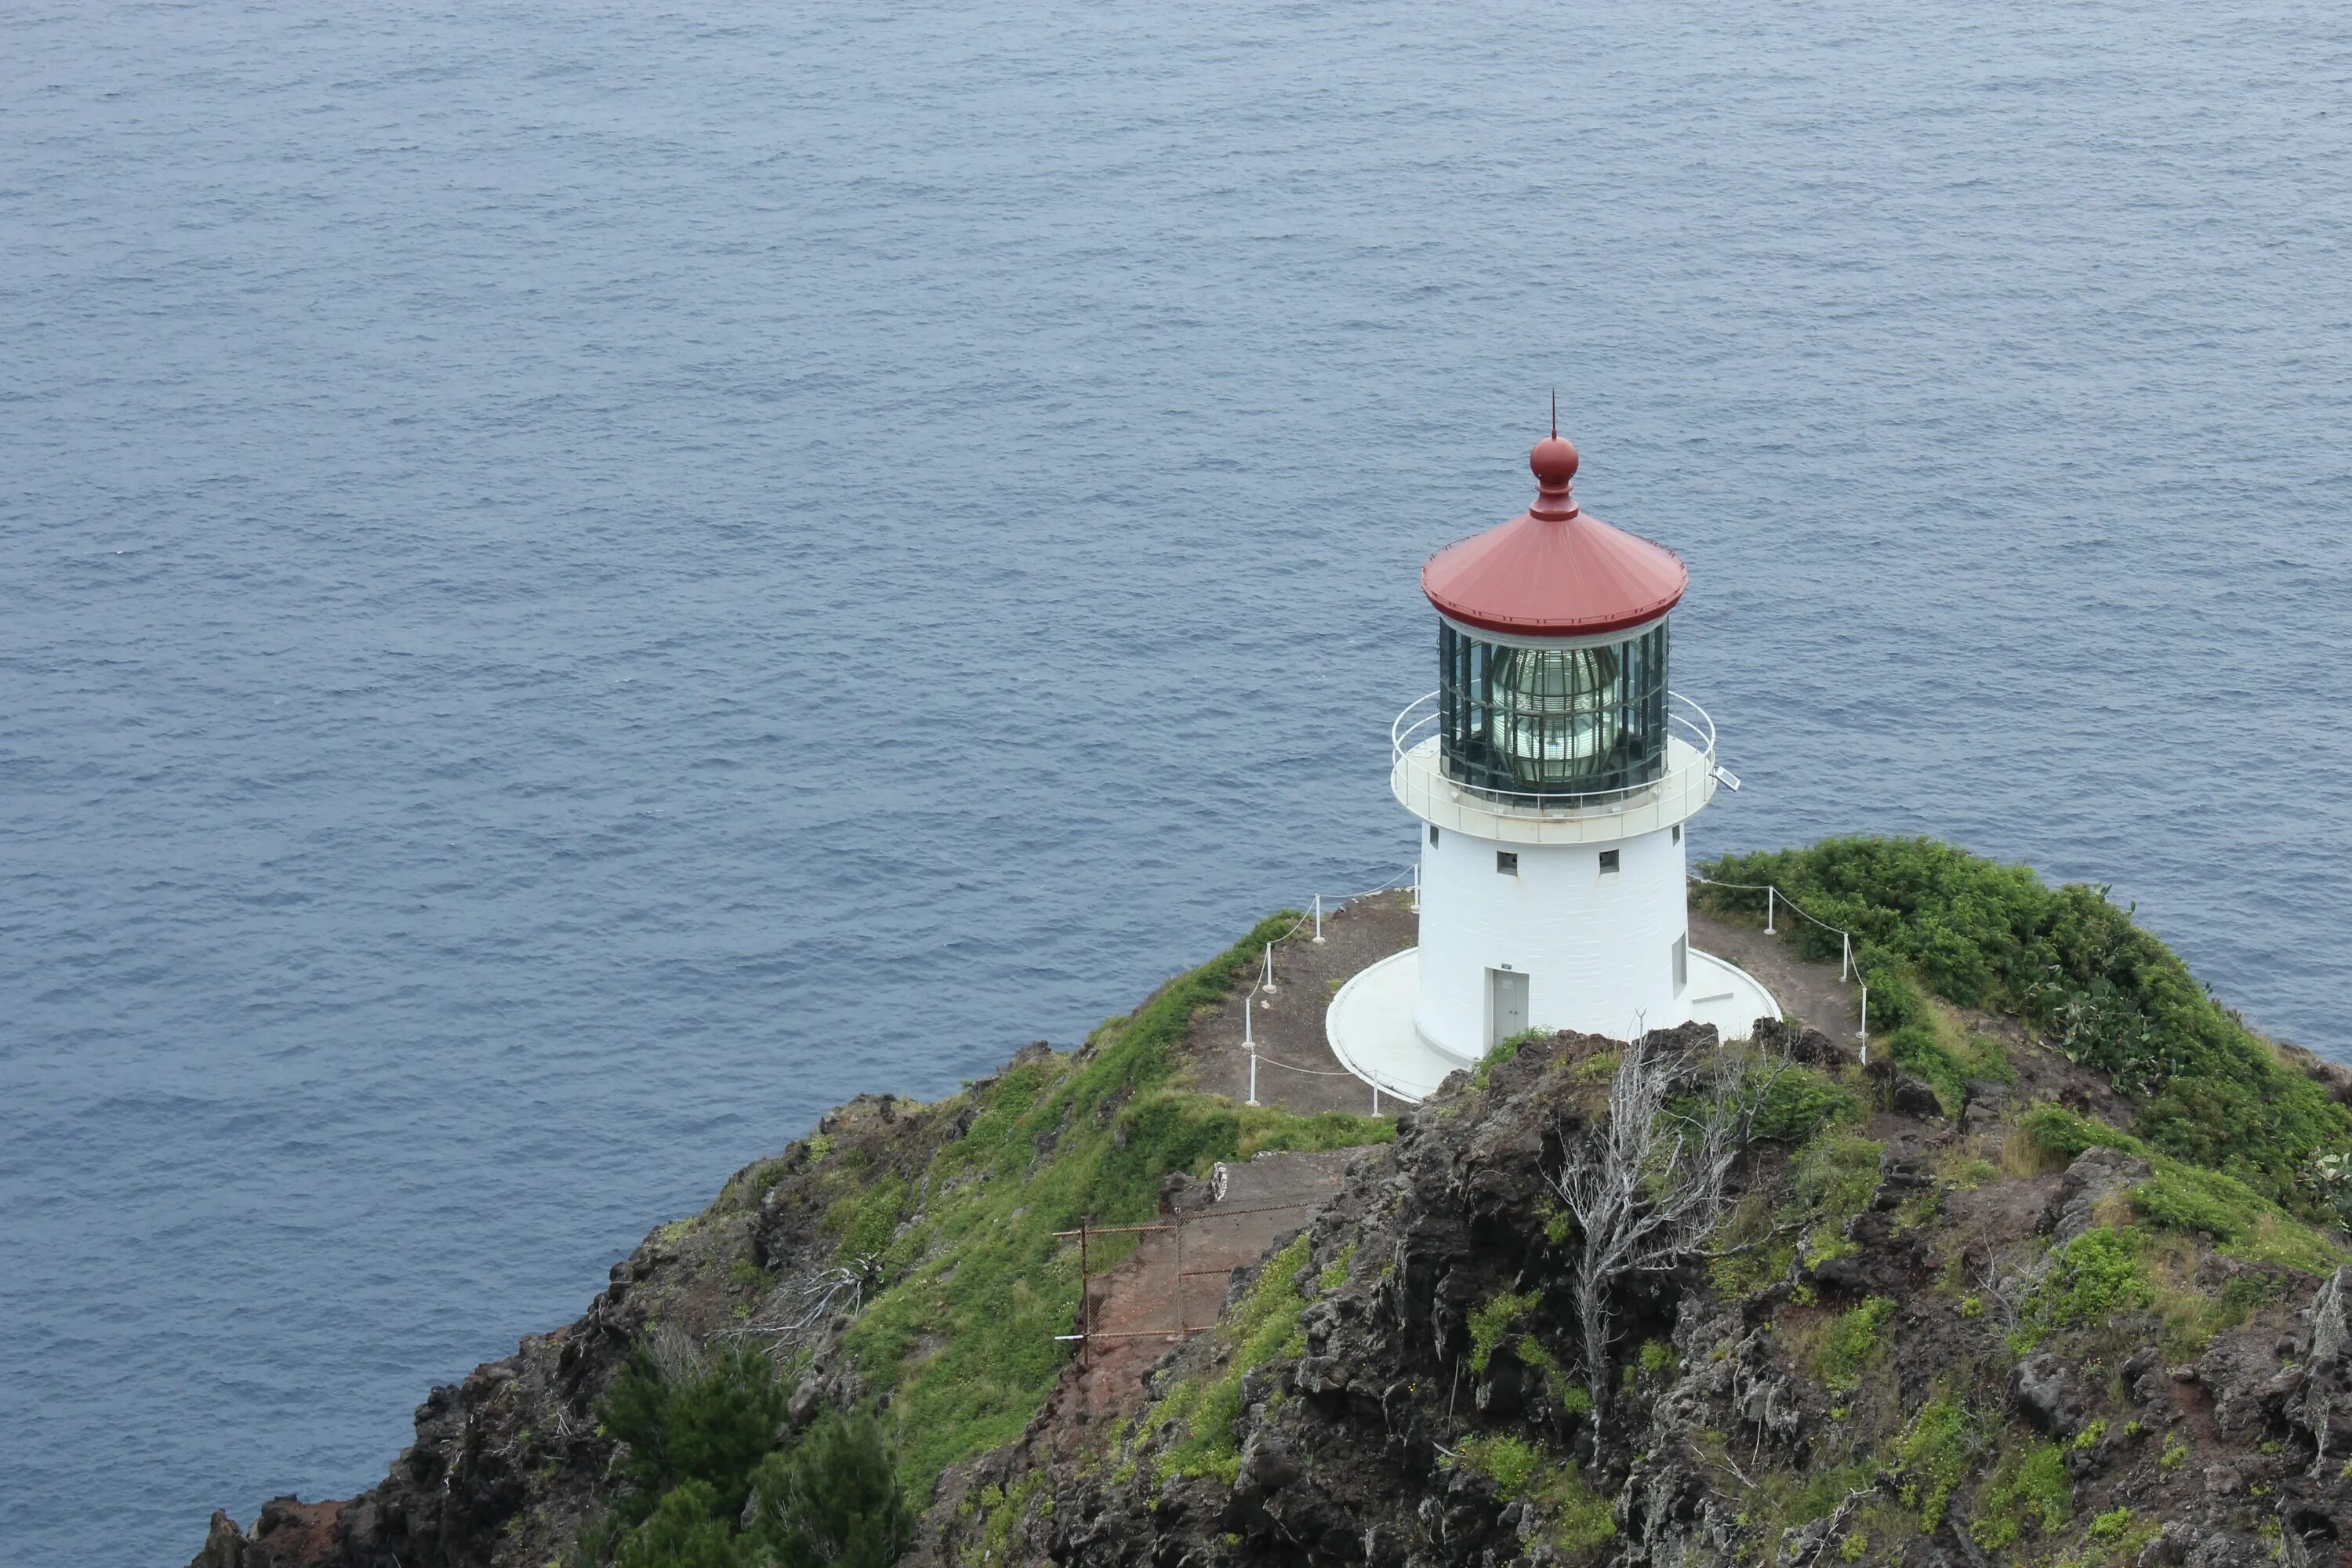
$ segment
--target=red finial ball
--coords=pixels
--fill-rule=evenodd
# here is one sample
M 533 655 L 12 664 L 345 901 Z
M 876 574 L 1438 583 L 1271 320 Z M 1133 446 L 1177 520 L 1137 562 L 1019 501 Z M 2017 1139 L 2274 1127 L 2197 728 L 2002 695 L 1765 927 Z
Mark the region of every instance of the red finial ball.
M 1570 441 L 1554 434 L 1537 444 L 1530 454 L 1529 466 L 1539 484 L 1547 488 L 1568 485 L 1577 471 L 1580 460 L 1577 449 Z

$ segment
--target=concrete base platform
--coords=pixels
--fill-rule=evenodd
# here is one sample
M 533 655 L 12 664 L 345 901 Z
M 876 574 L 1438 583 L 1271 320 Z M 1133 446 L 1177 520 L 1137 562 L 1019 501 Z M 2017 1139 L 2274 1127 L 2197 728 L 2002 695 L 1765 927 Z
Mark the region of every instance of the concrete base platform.
M 1418 948 L 1399 952 L 1360 971 L 1342 985 L 1326 1011 L 1325 1030 L 1331 1051 L 1343 1067 L 1383 1094 L 1415 1102 L 1432 1094 L 1448 1075 L 1477 1065 L 1429 1043 L 1413 1025 L 1419 983 Z M 1688 1020 L 1712 1025 L 1726 1041 L 1748 1037 L 1758 1017 L 1781 1017 L 1783 1010 L 1769 990 L 1751 974 L 1727 961 L 1694 949 L 1690 954 Z

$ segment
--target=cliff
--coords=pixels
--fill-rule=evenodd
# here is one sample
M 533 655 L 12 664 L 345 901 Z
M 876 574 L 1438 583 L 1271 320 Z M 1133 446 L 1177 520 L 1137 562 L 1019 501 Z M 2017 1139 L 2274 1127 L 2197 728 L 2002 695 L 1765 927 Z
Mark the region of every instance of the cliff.
M 1769 1025 L 1740 1049 L 1687 1029 L 1631 1046 L 1591 1037 L 1525 1037 L 1394 1121 L 1241 1106 L 1193 1088 L 1202 1030 L 1222 1022 L 1246 956 L 1291 923 L 1270 922 L 1067 1055 L 1031 1047 L 997 1077 L 934 1105 L 863 1097 L 779 1156 L 744 1168 L 703 1214 L 650 1234 L 580 1319 L 426 1399 L 413 1444 L 377 1487 L 343 1504 L 270 1503 L 249 1531 L 215 1514 L 202 1568 L 761 1562 L 767 1475 L 841 1409 L 877 1411 L 921 1515 L 904 1543 L 916 1563 L 1888 1564 L 2331 1563 L 2352 1512 L 2352 1378 L 2336 1195 L 2346 1128 L 2343 1076 L 2177 994 L 2174 958 L 2110 907 L 1939 848 L 1844 844 L 1776 863 L 1773 879 L 1872 930 L 1873 1061 L 1816 1030 Z M 1672 1209 L 1717 1170 L 1674 1246 L 1595 1281 L 1598 1242 Z M 1589 1203 L 1638 1104 L 1659 1136 L 1633 1152 L 1615 1219 Z M 722 1429 L 680 1390 L 736 1414 Z

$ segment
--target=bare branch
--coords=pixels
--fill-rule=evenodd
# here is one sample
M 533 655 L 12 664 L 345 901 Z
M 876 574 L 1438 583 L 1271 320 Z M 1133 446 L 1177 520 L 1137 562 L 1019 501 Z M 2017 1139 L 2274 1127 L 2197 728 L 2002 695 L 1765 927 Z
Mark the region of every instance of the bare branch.
M 1614 1337 L 1613 1297 L 1621 1283 L 1638 1274 L 1669 1272 L 1706 1253 L 1707 1240 L 1725 1214 L 1729 1173 L 1749 1140 L 1760 1080 L 1748 1058 L 1713 1058 L 1713 1081 L 1705 1110 L 1696 1115 L 1678 1112 L 1670 1104 L 1675 1074 L 1644 1036 L 1628 1044 L 1611 1085 L 1605 1123 L 1578 1134 L 1561 1126 L 1562 1165 L 1546 1177 L 1576 1226 L 1582 1247 L 1570 1279 L 1596 1445 L 1605 1418 Z

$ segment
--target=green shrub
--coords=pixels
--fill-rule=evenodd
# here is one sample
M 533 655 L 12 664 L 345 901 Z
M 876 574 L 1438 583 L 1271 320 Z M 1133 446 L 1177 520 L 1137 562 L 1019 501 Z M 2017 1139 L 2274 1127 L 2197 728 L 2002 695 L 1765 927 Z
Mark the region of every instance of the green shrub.
M 752 1470 L 771 1450 L 789 1397 L 770 1358 L 755 1351 L 726 1351 L 712 1354 L 677 1377 L 665 1375 L 648 1349 L 641 1344 L 616 1375 L 601 1405 L 600 1418 L 608 1434 L 628 1446 L 621 1474 L 636 1494 L 621 1504 L 624 1512 L 652 1509 L 654 1498 L 690 1481 L 710 1489 L 719 1516 L 730 1521 L 742 1510 Z
M 1499 1494 L 1507 1500 L 1517 1500 L 1543 1467 L 1543 1454 L 1529 1441 L 1513 1434 L 1466 1436 L 1457 1447 L 1463 1464 L 1494 1482 Z
M 1494 1351 L 1506 1342 L 1520 1319 L 1540 1303 L 1540 1291 L 1531 1291 L 1520 1294 L 1500 1293 L 1472 1310 L 1467 1321 L 1471 1335 L 1470 1368 L 1475 1373 L 1486 1372 Z
M 1776 884 L 1816 918 L 1858 933 L 1856 958 L 1871 988 L 1871 1024 L 1884 1033 L 1931 1022 L 1922 987 L 1955 1004 L 2011 1012 L 2049 1035 L 2072 1058 L 2101 1069 L 2137 1101 L 2137 1131 L 2160 1152 L 2231 1172 L 2277 1203 L 2315 1212 L 2318 1200 L 2305 1181 L 2318 1155 L 2352 1149 L 2352 1117 L 2214 1001 L 2175 954 L 2093 886 L 2047 887 L 2028 868 L 1999 865 L 1932 839 L 1831 838 L 1806 849 L 1729 857 L 1702 868 L 1717 880 Z M 1835 960 L 1840 939 L 1802 920 L 1790 922 L 1790 940 L 1808 956 Z M 1702 887 L 1697 901 L 1724 912 L 1758 913 L 1764 895 Z
M 739 1568 L 741 1563 L 733 1536 L 730 1516 L 723 1515 L 717 1492 L 707 1482 L 689 1479 L 664 1495 L 648 1520 L 622 1540 L 614 1558 L 615 1568 Z
M 1793 1066 L 1770 1077 L 1758 1102 L 1752 1122 L 1755 1136 L 1801 1145 L 1826 1127 L 1861 1122 L 1867 1111 L 1859 1095 L 1815 1068 Z
M 1854 1308 L 1834 1318 L 1814 1349 L 1814 1370 L 1832 1394 L 1848 1394 L 1859 1387 L 1864 1373 L 1877 1361 L 1886 1347 L 1885 1333 L 1895 1311 L 1892 1300 L 1874 1296 Z
M 2086 1528 L 2087 1539 L 2105 1544 L 2122 1544 L 2141 1531 L 2132 1510 L 2128 1506 L 2117 1508 L 2095 1518 Z
M 1940 1527 L 1954 1493 L 1968 1471 L 1973 1450 L 1973 1426 L 1966 1410 L 1957 1399 L 1940 1396 L 1923 1406 L 1895 1444 L 1895 1469 L 1899 1479 L 1897 1495 L 1905 1507 L 1916 1510 L 1921 1532 L 1931 1536 Z
M 780 1568 L 890 1568 L 912 1543 L 917 1516 L 901 1489 L 895 1455 L 878 1423 L 870 1415 L 830 1413 L 820 1417 L 787 1451 L 772 1454 L 761 1464 L 754 1483 L 751 1534 Z
M 2046 1533 L 2061 1529 L 2073 1519 L 2072 1484 L 2065 1468 L 2063 1451 L 2053 1442 L 2032 1442 L 2011 1448 L 1996 1469 L 1969 1530 L 1979 1545 L 1997 1552 L 2013 1545 L 2032 1525 Z
M 2053 1333 L 2093 1326 L 2105 1321 L 2112 1314 L 2152 1306 L 2156 1297 L 2141 1263 L 2141 1238 L 2137 1231 L 2099 1226 L 2053 1251 L 2049 1269 L 2027 1294 L 2011 1342 L 2019 1352 L 2030 1350 Z

